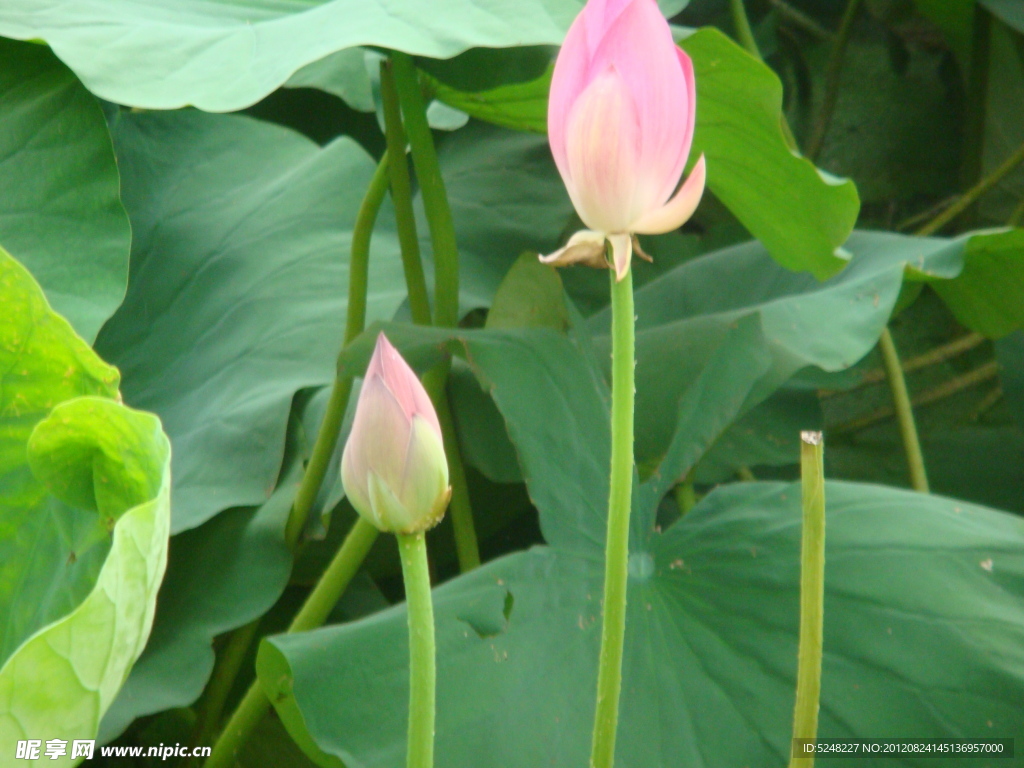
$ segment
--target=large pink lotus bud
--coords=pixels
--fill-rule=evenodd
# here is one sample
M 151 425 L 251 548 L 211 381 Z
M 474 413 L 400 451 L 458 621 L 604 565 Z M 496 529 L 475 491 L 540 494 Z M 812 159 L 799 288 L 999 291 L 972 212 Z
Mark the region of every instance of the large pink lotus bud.
M 691 217 L 702 195 L 705 181 L 705 162 L 702 154 L 688 179 L 676 190 L 690 153 L 695 121 L 696 95 L 692 63 L 686 53 L 676 47 L 669 27 L 654 0 L 589 0 L 570 28 L 555 65 L 549 97 L 548 132 L 553 156 L 578 214 L 589 230 L 577 233 L 564 249 L 541 260 L 547 263 L 564 264 L 579 261 L 603 265 L 606 240 L 611 244 L 616 275 L 620 280 L 629 268 L 634 233 L 658 234 L 674 230 Z
M 413 533 L 430 529 L 442 518 L 450 497 L 449 475 L 438 418 L 427 393 L 413 371 L 381 332 L 363 382 L 351 432 L 342 456 L 341 473 L 346 494 L 358 513 L 382 531 L 401 533 Z

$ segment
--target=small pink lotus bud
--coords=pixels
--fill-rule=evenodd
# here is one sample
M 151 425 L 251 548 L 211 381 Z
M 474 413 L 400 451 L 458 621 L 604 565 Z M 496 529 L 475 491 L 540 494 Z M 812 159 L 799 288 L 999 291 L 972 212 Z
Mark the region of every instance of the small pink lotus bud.
M 430 529 L 442 519 L 450 497 L 448 468 L 438 419 L 429 397 L 415 373 L 381 332 L 363 382 L 352 428 L 342 456 L 341 473 L 345 492 L 358 513 L 382 531 L 401 533 L 413 533 Z
M 570 28 L 555 65 L 549 97 L 548 130 L 552 154 L 577 212 L 590 231 L 542 261 L 559 265 L 579 261 L 604 263 L 605 240 L 610 244 L 618 280 L 624 276 L 630 265 L 634 233 L 658 234 L 674 230 L 691 217 L 702 195 L 705 181 L 705 162 L 702 154 L 688 179 L 675 191 L 690 153 L 695 121 L 696 95 L 692 63 L 686 53 L 676 47 L 669 27 L 654 0 L 589 0 Z

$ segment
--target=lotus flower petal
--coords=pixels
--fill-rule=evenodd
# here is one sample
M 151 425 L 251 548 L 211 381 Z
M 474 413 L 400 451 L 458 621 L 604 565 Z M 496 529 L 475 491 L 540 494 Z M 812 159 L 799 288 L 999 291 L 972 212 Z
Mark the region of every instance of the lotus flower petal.
M 422 417 L 417 415 L 413 420 L 408 451 L 409 460 L 406 466 L 399 498 L 406 509 L 415 510 L 430 510 L 435 514 L 441 498 L 447 499 L 449 492 L 449 474 L 442 440 Z M 440 518 L 433 519 L 428 515 L 426 520 L 419 516 L 416 521 L 416 530 L 424 530 L 439 522 Z M 439 511 L 444 514 L 443 504 Z
M 402 408 L 379 374 L 373 374 L 364 380 L 350 434 L 342 456 L 342 478 L 346 493 L 354 507 L 361 513 L 369 510 L 370 501 L 367 483 L 370 471 L 377 474 L 386 485 L 397 487 L 403 475 L 411 425 Z
M 589 85 L 573 106 L 567 126 L 567 160 L 572 186 L 567 187 L 581 219 L 591 229 L 604 232 L 623 231 L 638 213 L 632 210 L 632 195 L 637 186 L 637 151 L 639 134 L 638 117 L 625 83 L 614 67 L 610 67 Z
M 440 438 L 441 429 L 432 403 L 421 382 L 412 369 L 382 332 L 378 337 L 376 347 L 366 374 L 367 379 L 376 374 L 382 378 L 410 421 L 415 414 L 421 414 L 430 424 Z
M 691 173 L 677 193 L 670 201 L 660 208 L 650 211 L 632 224 L 631 231 L 643 234 L 660 234 L 672 231 L 681 226 L 692 216 L 701 199 L 705 187 L 706 175 L 705 159 L 702 154 Z

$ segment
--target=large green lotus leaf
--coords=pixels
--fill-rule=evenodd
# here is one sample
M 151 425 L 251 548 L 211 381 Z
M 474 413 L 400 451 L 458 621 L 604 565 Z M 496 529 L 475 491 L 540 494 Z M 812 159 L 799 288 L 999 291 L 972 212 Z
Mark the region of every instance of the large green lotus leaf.
M 707 157 L 708 187 L 781 264 L 792 270 L 807 270 L 822 279 L 842 269 L 846 257 L 841 248 L 856 224 L 860 203 L 854 182 L 825 175 L 809 160 L 793 153 L 786 145 L 781 132 L 782 108 L 782 85 L 775 74 L 715 28 L 706 28 L 685 39 L 681 45 L 693 58 L 697 91 L 697 120 L 693 143 L 692 158 L 703 152 Z
M 117 371 L 99 360 L 65 320 L 50 309 L 39 286 L 21 265 L 0 249 L 0 365 L 6 373 L 0 400 L 0 610 L 0 751 L 13 756 L 18 739 L 88 739 L 96 736 L 99 722 L 143 648 L 150 631 L 157 592 L 165 567 L 170 510 L 170 446 L 156 417 L 128 409 L 117 401 Z
M 774 73 L 714 28 L 705 28 L 686 38 L 681 45 L 693 58 L 697 88 L 697 113 L 692 159 L 703 153 L 707 156 L 708 187 L 781 264 L 791 269 L 811 271 L 821 279 L 842 269 L 845 257 L 836 257 L 858 218 L 859 199 L 852 181 L 832 178 L 819 172 L 810 161 L 790 152 L 781 133 L 782 86 Z M 506 127 L 541 132 L 546 130 L 547 95 L 551 72 L 531 83 L 508 85 L 480 93 L 461 92 L 448 85 L 438 86 L 437 97 L 468 114 Z M 547 246 L 543 241 L 532 247 L 539 250 Z
M 764 399 L 801 368 L 812 365 L 830 371 L 849 367 L 870 351 L 889 318 L 903 282 L 903 261 L 855 256 L 846 270 L 822 283 L 807 273 L 793 273 L 779 266 L 757 242 L 730 247 L 684 263 L 636 291 L 637 337 L 637 365 L 636 452 L 640 463 L 652 461 L 665 452 L 675 430 L 675 415 L 682 392 L 694 381 L 731 328 L 741 317 L 758 316 L 772 361 L 755 399 Z M 609 312 L 605 310 L 591 317 L 590 328 L 598 338 L 600 360 L 607 361 Z M 857 254 L 853 238 L 847 247 Z
M 59 404 L 80 396 L 117 397 L 118 371 L 102 362 L 74 332 L 68 322 L 53 312 L 29 272 L 0 248 L 0 370 L 5 371 L 0 397 L 0 564 L 0 664 L 33 633 L 76 608 L 92 588 L 107 552 L 109 535 L 94 510 L 76 508 L 53 496 L 33 473 L 27 461 L 26 448 L 34 428 Z
M 161 588 L 153 630 L 145 650 L 103 720 L 99 738 L 105 742 L 119 735 L 136 717 L 192 704 L 203 690 L 214 664 L 213 638 L 261 617 L 285 590 L 293 561 L 284 541 L 284 527 L 299 478 L 293 474 L 259 509 L 229 509 L 198 527 L 181 533 L 171 539 L 167 573 Z
M 932 285 L 960 320 L 976 330 L 997 336 L 1024 325 L 1021 304 L 1014 299 L 1024 291 L 1024 232 L 968 234 L 958 238 L 921 238 L 878 232 L 855 232 L 844 246 L 854 256 L 846 270 L 824 282 L 779 268 L 757 242 L 734 246 L 688 261 L 636 290 L 637 334 L 637 457 L 642 464 L 661 456 L 673 434 L 675 409 L 682 391 L 692 382 L 722 336 L 736 319 L 753 313 L 759 314 L 776 361 L 768 387 L 773 390 L 805 365 L 836 372 L 852 365 L 870 351 L 894 309 L 903 280 L 925 281 Z M 760 437 L 753 441 L 736 428 L 708 458 L 719 477 L 724 467 L 753 463 L 764 453 Z M 590 317 L 591 331 L 598 336 L 599 358 L 607 361 L 608 309 Z M 766 429 L 779 420 L 762 412 L 758 419 Z M 787 440 L 792 462 L 798 458 L 797 443 Z
M 67 615 L 39 629 L 14 650 L 0 669 L 0 748 L 10 755 L 19 739 L 88 739 L 96 737 L 100 722 L 144 647 L 151 629 L 157 594 L 166 565 L 170 512 L 170 446 L 155 416 L 129 409 L 111 400 L 87 396 L 60 404 L 34 429 L 28 445 L 28 460 L 41 484 L 78 514 L 90 513 L 111 531 L 104 542 L 105 559 L 85 598 Z M 74 550 L 49 565 L 57 571 L 75 558 Z M 81 492 L 87 483 L 93 483 L 95 498 L 90 506 Z M 18 594 L 18 602 L 31 598 L 31 594 Z
M 124 186 L 124 198 L 134 229 L 131 277 L 126 301 L 102 331 L 96 347 L 122 370 L 125 401 L 159 414 L 175 447 L 173 531 L 195 527 L 226 507 L 259 505 L 269 497 L 280 471 L 292 398 L 299 389 L 329 384 L 345 321 L 347 266 L 353 220 L 375 166 L 353 140 L 343 137 L 322 148 L 292 131 L 247 118 L 186 111 L 161 114 L 122 114 L 113 127 Z M 373 238 L 368 313 L 370 318 L 390 317 L 406 296 L 391 210 L 385 206 Z
M 831 483 L 827 486 L 825 653 L 819 733 L 826 737 L 939 737 L 1024 736 L 1018 705 L 1024 690 L 1024 521 L 1004 513 L 940 498 L 866 485 Z M 788 757 L 796 666 L 800 535 L 800 488 L 791 484 L 745 483 L 717 489 L 677 524 L 633 549 L 630 560 L 629 605 L 617 762 L 629 766 L 781 765 Z M 438 763 L 509 768 L 585 764 L 589 747 L 600 628 L 601 561 L 552 548 L 539 548 L 499 560 L 434 590 L 438 640 Z M 397 765 L 405 751 L 408 647 L 404 605 L 363 620 L 308 633 L 270 638 L 261 648 L 257 672 L 297 709 L 316 744 L 352 768 Z M 893 765 L 927 765 L 920 760 L 893 761 Z
M 1024 292 L 1024 229 L 999 233 L 974 235 L 964 242 L 961 259 L 962 267 L 954 279 L 930 281 L 932 286 L 962 324 L 993 338 L 1001 337 L 1024 327 L 1024 303 L 1020 300 Z
M 608 432 L 606 389 L 582 343 L 545 330 L 456 331 L 454 341 L 441 330 L 394 327 L 387 331 L 400 350 L 425 365 L 446 345 L 461 351 L 503 414 L 551 549 L 538 549 L 498 561 L 437 590 L 440 674 L 438 748 L 446 764 L 534 765 L 541 759 L 567 765 L 585 761 L 592 715 L 590 701 L 577 693 L 593 689 L 597 650 Z M 635 492 L 630 571 L 633 579 L 620 755 L 634 764 L 772 764 L 787 755 L 795 668 L 799 534 L 799 488 L 749 483 L 716 493 L 664 535 L 653 524 L 659 498 L 771 379 L 773 339 L 789 327 L 754 314 L 736 318 L 680 400 L 677 434 L 659 468 Z M 840 562 L 839 576 L 830 578 L 829 615 L 840 616 L 830 634 L 824 707 L 822 735 L 968 734 L 989 720 L 1010 732 L 1022 680 L 1020 661 L 1024 616 L 1012 591 L 1024 588 L 1024 523 L 1006 515 L 938 499 L 865 486 L 831 486 L 829 562 Z M 265 686 L 276 693 L 285 724 L 352 767 L 391 764 L 404 752 L 404 709 L 392 704 L 406 698 L 405 616 L 399 608 L 354 624 L 265 642 L 256 665 Z M 341 356 L 343 370 L 365 366 L 373 330 Z M 890 295 L 879 302 L 895 300 L 905 263 L 893 259 Z M 961 673 L 948 695 L 947 664 L 931 664 L 937 653 Z M 843 303 L 820 300 L 818 322 Z M 666 679 L 665 659 L 679 659 L 678 674 Z M 990 559 L 1004 563 L 993 578 Z M 375 729 L 356 728 L 372 716 Z M 811 348 L 821 358 L 841 354 Z M 544 745 L 542 756 L 523 744 Z
M 1024 289 L 1024 230 L 968 232 L 955 238 L 917 237 L 881 232 L 856 232 L 850 240 L 846 248 L 876 260 L 897 260 L 907 262 L 907 280 L 930 284 L 961 323 L 992 338 L 997 338 L 1024 327 L 1024 309 L 1018 299 Z
M 309 3 L 296 0 L 184 0 L 156 10 L 129 0 L 63 0 L 43 7 L 33 0 L 11 0 L 0 9 L 0 34 L 8 37 L 45 40 L 95 94 L 116 103 L 162 110 L 191 104 L 209 111 L 233 111 L 251 105 L 283 84 L 296 70 L 340 50 L 365 44 L 445 59 L 473 47 L 496 48 L 559 43 L 582 4 L 579 0 L 450 0 L 432 3 L 428 14 L 419 0 L 315 0 Z
M 0 120 L 5 128 L 0 133 L 0 183 L 4 191 L 0 199 L 0 244 L 27 266 L 42 286 L 52 307 L 67 319 L 83 338 L 91 342 L 101 326 L 122 300 L 126 289 L 131 234 L 128 219 L 120 202 L 118 170 L 106 124 L 99 103 L 47 47 L 0 39 Z

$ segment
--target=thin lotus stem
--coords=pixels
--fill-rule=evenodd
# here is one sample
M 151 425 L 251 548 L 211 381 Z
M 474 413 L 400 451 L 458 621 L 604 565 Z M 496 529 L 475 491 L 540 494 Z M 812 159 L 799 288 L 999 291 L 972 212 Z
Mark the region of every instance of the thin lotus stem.
M 348 377 L 335 377 L 323 420 L 286 526 L 286 541 L 290 549 L 294 549 L 321 486 L 338 441 L 351 390 L 352 380 Z M 374 225 L 387 190 L 388 176 L 388 156 L 386 152 L 378 165 L 359 209 L 354 227 L 349 264 L 349 283 L 346 326 L 344 344 L 350 343 L 364 329 L 367 299 L 370 242 Z
M 807 155 L 811 160 L 816 160 L 823 146 L 836 104 L 839 89 L 843 60 L 854 22 L 863 0 L 850 0 L 847 4 L 830 58 L 826 73 L 825 88 L 822 103 L 807 143 Z
M 413 323 L 420 325 L 431 325 L 431 313 L 425 277 L 423 270 L 413 208 L 410 175 L 406 155 L 407 141 L 401 118 L 401 113 L 391 59 L 381 61 L 381 96 L 385 121 L 385 131 L 388 155 L 395 160 L 388 165 L 399 240 Z
M 429 224 L 435 264 L 435 301 L 436 325 L 443 327 L 456 327 L 458 320 L 459 273 L 455 231 L 444 183 L 426 114 L 426 107 L 411 56 L 397 51 L 391 54 L 395 82 L 426 214 Z
M 1024 143 L 1017 150 L 1000 165 L 935 218 L 914 233 L 918 236 L 928 236 L 940 230 L 955 219 L 970 207 L 979 198 L 994 187 L 1004 178 L 1024 161 Z
M 432 240 L 435 266 L 435 326 L 456 327 L 458 319 L 458 289 L 459 281 L 458 258 L 454 228 L 447 196 L 426 114 L 424 100 L 411 58 L 401 52 L 393 52 L 391 57 L 394 84 L 409 140 Z M 446 391 L 446 382 L 451 363 L 445 362 L 425 377 L 424 383 L 433 400 L 441 424 L 452 489 L 450 511 L 460 568 L 464 573 L 480 564 L 479 545 L 475 530 L 466 477 Z M 416 259 L 407 256 L 403 247 L 407 279 L 412 275 L 409 291 L 412 298 L 415 284 L 422 279 L 422 264 L 419 258 L 417 244 Z
M 975 406 L 970 415 L 971 421 L 978 421 L 996 405 L 997 405 L 1004 396 L 1004 392 L 1001 386 L 997 386 L 986 394 L 979 403 Z
M 902 362 L 902 369 L 905 374 L 952 359 L 978 346 L 986 341 L 986 337 L 979 333 L 973 332 L 964 335 L 947 343 Z M 865 373 L 859 382 L 855 386 L 845 390 L 823 390 L 819 393 L 824 397 L 829 397 L 853 391 L 865 386 L 880 382 L 886 379 L 885 369 L 874 369 Z
M 999 363 L 993 360 L 965 373 L 948 380 L 936 386 L 921 392 L 911 400 L 911 405 L 916 408 L 939 401 L 974 386 L 995 378 L 999 375 Z M 836 433 L 848 433 L 858 431 L 893 416 L 896 410 L 892 408 L 882 408 L 864 416 L 844 423 L 833 428 Z M 903 366 L 905 372 L 908 366 Z
M 481 564 L 478 542 L 475 533 L 467 480 L 447 390 L 443 386 L 434 400 L 442 434 L 445 451 L 449 466 L 449 479 L 452 489 L 452 495 L 449 506 L 449 512 L 452 518 L 457 557 L 461 573 L 477 567 Z
M 377 167 L 360 207 L 354 227 L 350 253 L 347 315 L 344 343 L 349 344 L 364 329 L 368 286 L 370 240 L 379 210 L 387 191 L 388 173 L 388 156 L 386 152 Z M 336 377 L 313 450 L 286 525 L 285 538 L 290 549 L 294 549 L 327 471 L 330 460 L 336 447 L 351 391 L 352 381 L 350 377 Z M 269 703 L 258 681 L 254 681 L 233 713 L 204 764 L 205 768 L 229 768 L 234 765 L 238 752 L 268 710 Z M 332 575 L 332 568 L 339 559 L 348 564 L 340 573 L 344 575 L 350 567 L 353 574 L 361 564 L 369 548 L 362 549 L 367 533 L 360 518 L 351 531 L 329 567 L 307 599 L 318 604 L 326 598 L 317 595 L 337 593 L 334 603 L 350 581 L 351 575 L 343 579 L 336 573 Z M 327 579 L 335 580 L 325 585 Z
M 834 33 L 820 25 L 811 17 L 783 0 L 770 0 L 771 5 L 783 15 L 791 20 L 794 24 L 815 37 L 826 42 L 834 41 L 836 37 Z
M 224 706 L 250 646 L 258 630 L 261 620 L 257 619 L 232 632 L 217 658 L 216 664 L 210 680 L 196 708 L 197 713 L 192 740 L 193 744 L 209 744 L 214 737 L 223 712 Z M 199 765 L 201 761 L 197 758 L 190 758 L 185 765 Z
M 758 60 L 764 62 L 758 46 L 749 22 L 744 5 L 743 0 L 729 0 L 737 39 L 745 50 Z M 794 151 L 798 150 L 797 142 L 787 121 L 783 115 L 780 122 L 780 127 L 784 138 L 789 148 Z
M 358 517 L 343 543 L 308 596 L 302 607 L 292 620 L 287 632 L 294 633 L 306 631 L 322 626 L 362 564 L 380 532 L 362 517 Z
M 1007 225 L 1011 227 L 1019 227 L 1024 219 L 1024 198 L 1022 198 L 1020 202 L 1015 207 L 1007 221 Z
M 612 342 L 611 461 L 601 644 L 599 663 L 596 709 L 590 768 L 613 768 L 625 633 L 629 543 L 629 531 L 634 463 L 634 313 L 631 270 L 619 282 L 611 270 Z
M 345 540 L 288 628 L 288 633 L 306 631 L 322 625 L 364 560 L 378 534 L 377 529 L 359 517 Z M 271 704 L 258 680 L 252 683 L 223 730 L 203 768 L 229 768 L 234 765 L 241 748 L 269 710 Z
M 730 0 L 730 6 L 735 32 L 737 39 L 744 48 L 757 59 L 761 60 L 762 58 L 759 48 L 754 37 L 744 5 L 743 0 Z
M 797 681 L 792 738 L 811 740 L 816 739 L 820 695 L 823 647 L 825 532 L 825 498 L 822 432 L 802 432 L 801 436 L 802 516 L 800 611 Z M 813 768 L 813 754 L 806 758 L 792 751 L 789 768 Z
M 401 558 L 407 603 L 410 655 L 410 687 L 407 768 L 433 768 L 436 682 L 436 659 L 433 609 L 425 533 L 397 535 Z
M 894 340 L 887 326 L 882 332 L 879 342 L 880 349 L 893 400 L 910 475 L 911 485 L 915 490 L 926 493 L 929 489 L 924 460 L 921 448 L 908 389 Z

